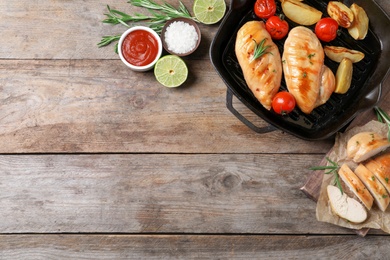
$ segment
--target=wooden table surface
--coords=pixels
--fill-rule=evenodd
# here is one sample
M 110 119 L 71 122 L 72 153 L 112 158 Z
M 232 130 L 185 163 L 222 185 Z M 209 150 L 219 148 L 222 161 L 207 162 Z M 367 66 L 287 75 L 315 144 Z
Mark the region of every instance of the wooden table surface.
M 305 141 L 279 131 L 260 135 L 249 129 L 226 109 L 226 87 L 210 63 L 208 50 L 219 25 L 200 25 L 202 41 L 199 49 L 185 60 L 189 68 L 189 79 L 183 87 L 173 89 L 165 88 L 157 83 L 152 72 L 142 73 L 132 72 L 121 63 L 112 46 L 96 48 L 102 36 L 120 34 L 126 26 L 102 24 L 107 5 L 128 13 L 143 12 L 124 1 L 82 1 L 0 0 L 0 9 L 0 143 L 0 259 L 167 259 L 216 258 L 220 259 L 287 258 L 304 259 L 314 257 L 367 259 L 390 254 L 390 235 L 372 229 L 365 238 L 356 235 L 354 231 L 316 221 L 315 204 L 299 190 L 311 173 L 307 168 L 318 165 L 335 140 Z M 363 123 L 374 117 L 372 110 L 360 115 L 356 122 Z M 389 96 L 385 92 L 380 105 L 389 112 Z M 235 102 L 236 108 L 244 113 L 250 114 L 241 102 Z M 389 13 L 389 0 L 376 0 Z M 264 121 L 252 116 L 258 126 L 267 125 Z M 193 1 L 183 0 L 189 8 Z M 178 1 L 168 0 L 175 6 Z M 389 88 L 389 79 L 384 86 Z

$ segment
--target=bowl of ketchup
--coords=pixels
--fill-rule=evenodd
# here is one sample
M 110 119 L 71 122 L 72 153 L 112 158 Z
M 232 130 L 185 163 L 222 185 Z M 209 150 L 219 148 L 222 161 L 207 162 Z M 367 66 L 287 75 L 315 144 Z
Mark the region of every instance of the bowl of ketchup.
M 153 30 L 148 27 L 142 26 L 134 26 L 124 32 L 121 36 L 119 40 L 118 47 L 118 53 L 120 58 L 124 64 L 128 66 L 132 70 L 141 72 L 146 71 L 152 69 L 157 61 L 161 56 L 163 47 L 161 39 L 157 33 Z

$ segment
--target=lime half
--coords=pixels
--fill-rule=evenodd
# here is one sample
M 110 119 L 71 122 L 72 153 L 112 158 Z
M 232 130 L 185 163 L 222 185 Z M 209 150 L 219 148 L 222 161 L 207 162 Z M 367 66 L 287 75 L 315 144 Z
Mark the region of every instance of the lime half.
M 206 24 L 214 24 L 221 20 L 223 17 L 225 13 L 226 9 L 226 5 L 225 0 L 195 0 L 194 4 L 193 5 L 193 11 L 195 16 L 201 23 Z
M 186 81 L 188 74 L 188 70 L 187 66 L 183 60 L 179 57 L 175 55 L 166 55 L 159 59 L 155 65 L 154 70 L 154 74 L 158 82 L 167 87 L 177 87 L 181 85 Z

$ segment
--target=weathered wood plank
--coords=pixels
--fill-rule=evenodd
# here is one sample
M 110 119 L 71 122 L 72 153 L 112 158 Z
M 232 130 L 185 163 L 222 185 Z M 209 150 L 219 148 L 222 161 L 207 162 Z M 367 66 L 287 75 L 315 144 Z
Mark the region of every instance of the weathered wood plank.
M 2 60 L 1 78 L 2 96 L 1 102 L 2 126 L 1 138 L 6 145 L 0 149 L 1 153 L 62 152 L 204 152 L 307 152 L 324 153 L 331 147 L 331 142 L 321 142 L 314 146 L 309 142 L 305 142 L 279 132 L 261 136 L 252 132 L 226 110 L 224 99 L 226 89 L 208 61 L 207 50 L 217 26 L 204 26 L 206 33 L 200 56 L 189 57 L 189 63 L 191 74 L 186 88 L 174 91 L 158 88 L 152 74 L 134 74 L 123 66 L 116 55 L 101 55 L 95 45 L 84 44 L 94 42 L 89 37 L 104 34 L 112 30 L 112 26 L 100 24 L 106 7 L 94 1 L 69 1 L 65 3 L 40 1 L 21 1 L 17 3 L 1 2 L 0 11 L 4 13 L 0 26 L 3 30 L 1 57 L 8 59 L 45 59 L 38 61 L 24 61 Z M 120 3 L 116 2 L 107 2 L 114 8 L 134 10 L 126 2 Z M 270 142 L 278 144 L 273 146 L 266 145 L 263 138 Z M 254 150 L 250 151 L 244 143 L 251 143 Z M 192 1 L 184 1 L 187 6 L 191 6 Z M 53 62 L 46 59 L 66 59 Z M 114 60 L 103 61 L 108 56 Z M 85 58 L 94 60 L 78 61 Z M 274 142 L 282 138 L 284 142 Z M 58 46 L 55 52 L 53 46 Z M 259 124 L 266 124 L 260 120 Z
M 140 13 L 149 14 L 145 8 L 137 8 L 129 4 L 126 0 L 90 1 L 77 0 L 69 1 L 37 0 L 22 0 L 20 1 L 0 1 L 0 29 L 2 33 L 0 40 L 0 59 L 118 59 L 118 55 L 114 51 L 114 44 L 100 49 L 96 46 L 103 36 L 112 35 L 119 35 L 125 31 L 127 27 L 120 25 L 103 24 L 102 22 L 106 17 L 107 10 L 106 5 L 118 10 L 129 14 Z M 201 24 L 202 38 L 201 47 L 190 57 L 208 59 L 208 48 L 219 25 L 206 26 Z M 192 14 L 192 0 L 182 0 L 188 9 Z M 168 0 L 173 6 L 178 6 L 178 0 Z M 159 0 L 155 2 L 164 2 Z
M 390 237 L 372 236 L 362 239 L 356 236 L 290 236 L 254 235 L 250 236 L 234 235 L 229 236 L 223 235 L 214 235 L 210 236 L 200 235 L 161 235 L 157 236 L 151 235 L 88 235 L 0 235 L 0 256 L 5 259 L 102 259 L 231 259 L 357 259 L 384 259 L 390 252 L 389 245 Z
M 323 155 L 275 155 L 271 154 L 181 155 L 154 154 L 110 155 L 12 155 L 0 156 L 0 233 L 114 232 L 139 233 L 169 233 L 173 232 L 186 233 L 258 233 L 281 234 L 322 234 L 326 233 L 353 234 L 352 231 L 317 221 L 315 215 L 315 203 L 309 199 L 299 190 L 310 172 L 307 168 L 317 165 Z
M 116 59 L 117 55 L 113 51 L 113 46 L 98 49 L 97 44 L 104 35 L 118 35 L 125 31 L 127 27 L 120 25 L 108 25 L 101 22 L 105 17 L 107 3 L 113 8 L 131 14 L 136 12 L 147 13 L 144 9 L 133 7 L 125 1 L 108 0 L 104 2 L 100 1 L 78 1 L 28 0 L 19 1 L 0 1 L 0 29 L 2 33 L 0 40 L 0 59 L 76 59 Z M 192 57 L 208 59 L 208 47 L 219 25 L 207 26 L 201 24 L 202 38 L 201 48 Z M 390 12 L 390 6 L 387 0 L 375 0 L 385 11 Z M 192 14 L 192 0 L 182 0 Z M 178 1 L 168 0 L 167 2 L 177 6 Z M 227 0 L 227 5 L 231 2 Z M 164 2 L 159 0 L 155 2 Z
M 332 145 L 332 141 L 321 141 L 315 145 L 311 142 L 301 140 L 278 131 L 262 135 L 255 133 L 243 124 L 227 110 L 225 101 L 226 87 L 216 74 L 209 62 L 205 60 L 189 61 L 190 75 L 187 84 L 177 89 L 165 88 L 157 83 L 152 72 L 148 73 L 132 73 L 117 60 L 0 60 L 0 143 L 0 153 L 91 152 L 132 152 L 231 153 L 269 152 L 276 153 L 325 153 Z M 235 102 L 236 108 L 249 115 L 248 110 L 241 102 Z M 259 125 L 268 125 L 258 117 L 252 119 Z

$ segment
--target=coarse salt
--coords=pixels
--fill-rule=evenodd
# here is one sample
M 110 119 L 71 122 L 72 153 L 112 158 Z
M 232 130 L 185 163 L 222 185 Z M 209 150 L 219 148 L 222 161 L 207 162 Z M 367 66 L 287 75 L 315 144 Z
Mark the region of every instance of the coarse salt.
M 198 39 L 198 35 L 194 26 L 182 21 L 173 21 L 167 28 L 165 34 L 165 41 L 167 45 L 168 50 L 173 52 L 177 54 L 183 54 L 192 51 L 196 46 Z

